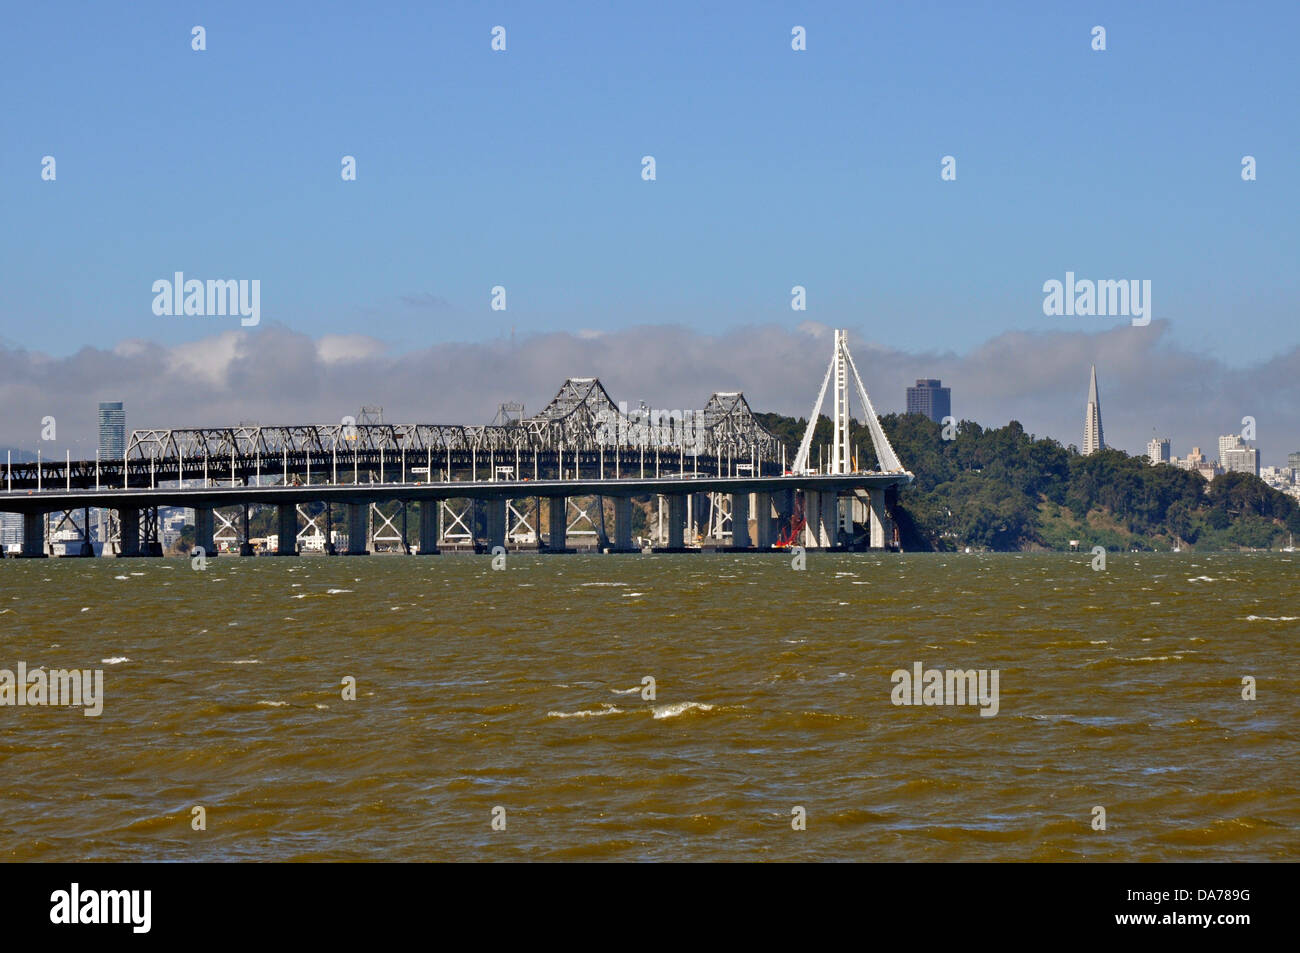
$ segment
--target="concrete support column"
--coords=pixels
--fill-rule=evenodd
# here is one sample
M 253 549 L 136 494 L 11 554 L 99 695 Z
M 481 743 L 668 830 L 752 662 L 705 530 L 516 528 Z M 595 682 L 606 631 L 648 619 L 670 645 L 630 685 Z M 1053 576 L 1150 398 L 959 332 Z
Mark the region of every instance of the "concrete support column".
M 199 506 L 194 509 L 195 547 L 202 547 L 207 559 L 217 556 L 214 540 L 214 515 L 212 507 Z
M 486 516 L 487 543 L 489 548 L 500 546 L 505 547 L 506 530 L 507 502 L 503 497 L 499 499 L 491 499 L 484 501 Z
M 748 493 L 732 493 L 731 498 L 731 516 L 733 536 L 731 544 L 735 547 L 749 547 L 751 543 L 749 528 L 749 507 L 750 497 Z
M 885 490 L 881 488 L 873 488 L 869 490 L 870 498 L 870 548 L 875 549 L 886 549 L 892 538 L 892 525 L 886 510 L 885 497 Z
M 44 548 L 45 526 L 48 514 L 42 513 L 23 513 L 23 539 L 20 554 L 22 558 L 47 558 Z
M 297 556 L 297 536 L 298 524 L 296 506 L 292 503 L 277 504 L 278 541 L 277 546 L 277 555 L 286 556 Z
M 838 545 L 840 528 L 839 501 L 838 493 L 832 491 L 821 493 L 821 509 L 819 523 L 819 533 L 822 541 L 821 545 L 826 548 Z
M 806 548 L 820 548 L 820 535 L 818 531 L 818 525 L 820 514 L 820 494 L 816 491 L 803 491 L 804 530 L 798 543 Z
M 756 545 L 759 550 L 770 550 L 776 540 L 776 523 L 773 517 L 772 498 L 771 494 L 767 492 L 755 492 L 754 497 L 755 504 L 754 508 Z
M 254 550 L 249 535 L 250 530 L 249 523 L 250 519 L 249 506 L 246 502 L 242 507 L 241 526 L 240 556 L 254 556 Z
M 671 549 L 680 549 L 684 547 L 684 531 L 686 519 L 687 503 L 687 497 L 683 494 L 668 495 L 669 510 L 668 515 L 668 530 L 667 547 Z
M 359 503 L 349 502 L 346 506 L 346 517 L 348 540 L 347 555 L 368 555 L 367 544 L 367 531 L 369 504 L 363 502 Z
M 119 551 L 118 555 L 124 557 L 140 556 L 140 512 L 138 508 L 130 507 L 123 507 L 118 510 L 118 516 L 120 536 Z
M 548 502 L 548 518 L 549 532 L 547 549 L 554 551 L 563 551 L 566 547 L 567 521 L 567 499 L 563 497 L 549 497 Z
M 628 497 L 615 497 L 614 502 L 614 512 L 615 534 L 612 547 L 616 550 L 628 550 L 632 548 L 632 500 Z
M 439 553 L 438 544 L 438 502 L 434 500 L 422 500 L 419 505 L 419 555 L 435 555 Z

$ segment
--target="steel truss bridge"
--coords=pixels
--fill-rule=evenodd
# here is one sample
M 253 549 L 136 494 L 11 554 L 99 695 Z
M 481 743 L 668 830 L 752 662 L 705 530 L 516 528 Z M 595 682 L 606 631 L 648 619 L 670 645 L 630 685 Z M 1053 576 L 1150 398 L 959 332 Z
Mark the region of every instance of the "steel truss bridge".
M 222 546 L 250 555 L 249 507 L 274 505 L 276 531 L 264 548 L 287 556 L 310 550 L 362 554 L 389 543 L 398 551 L 413 552 L 407 524 L 409 506 L 418 506 L 418 552 L 514 545 L 564 553 L 569 542 L 585 541 L 605 551 L 635 551 L 655 545 L 667 551 L 697 548 L 702 539 L 730 549 L 769 549 L 784 542 L 828 548 L 855 542 L 855 524 L 863 526 L 862 543 L 889 549 L 892 539 L 885 490 L 911 481 L 885 439 L 859 378 L 858 385 L 877 457 L 890 469 L 867 474 L 849 471 L 847 373 L 857 376 L 841 332 L 836 332 L 836 350 L 792 473 L 786 466 L 784 446 L 759 424 L 741 392 L 715 392 L 699 413 L 617 406 L 597 378 L 569 378 L 542 412 L 528 418 L 503 413 L 490 425 L 391 424 L 346 418 L 335 424 L 132 431 L 122 460 L 5 462 L 0 509 L 24 514 L 23 556 L 42 556 L 51 549 L 49 513 L 61 513 L 54 530 L 81 530 L 80 555 L 93 555 L 88 533 L 91 507 L 110 510 L 105 542 L 120 555 L 161 555 L 157 508 L 171 506 L 193 509 L 196 544 L 212 555 Z M 823 473 L 808 469 L 808 448 L 828 381 L 835 378 L 835 449 Z M 632 540 L 632 498 L 658 498 L 658 519 L 642 517 L 648 536 Z M 342 505 L 344 532 L 334 532 L 335 510 Z

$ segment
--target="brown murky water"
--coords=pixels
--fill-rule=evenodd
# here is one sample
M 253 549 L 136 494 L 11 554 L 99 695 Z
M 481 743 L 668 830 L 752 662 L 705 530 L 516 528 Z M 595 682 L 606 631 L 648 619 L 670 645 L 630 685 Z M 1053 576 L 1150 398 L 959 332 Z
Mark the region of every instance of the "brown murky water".
M 215 559 L 200 573 L 183 560 L 7 561 L 0 565 L 0 668 L 103 668 L 104 712 L 96 719 L 75 708 L 0 707 L 0 847 L 6 860 L 666 859 L 707 860 L 1262 860 L 1300 857 L 1300 685 L 1295 666 L 1300 625 L 1296 557 L 1283 555 L 1111 555 L 1106 572 L 1092 572 L 1087 555 L 810 555 L 802 573 L 784 555 L 510 556 L 505 571 L 491 571 L 489 556 Z M 983 718 L 976 706 L 894 706 L 892 671 L 923 667 L 999 670 L 998 714 Z M 1242 700 L 1244 675 L 1258 679 L 1257 700 Z M 191 830 L 194 806 L 206 808 L 207 830 Z M 1092 830 L 1093 806 L 1106 808 L 1107 830 Z M 341 698 L 344 676 L 356 678 L 356 701 Z M 794 808 L 804 808 L 807 830 L 793 830 Z M 655 699 L 642 698 L 643 677 L 655 678 Z M 495 807 L 504 808 L 505 830 L 492 829 Z

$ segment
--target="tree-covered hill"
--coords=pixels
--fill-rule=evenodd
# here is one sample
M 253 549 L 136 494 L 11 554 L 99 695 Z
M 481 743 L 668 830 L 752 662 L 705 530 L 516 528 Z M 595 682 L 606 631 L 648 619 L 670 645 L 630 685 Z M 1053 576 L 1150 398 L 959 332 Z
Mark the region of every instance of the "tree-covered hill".
M 1167 465 L 1150 466 L 1145 457 L 1132 457 L 1113 448 L 1085 456 L 1050 439 L 1035 439 L 1016 420 L 1001 428 L 985 429 L 975 422 L 962 421 L 947 441 L 940 425 L 919 414 L 881 416 L 881 424 L 904 465 L 916 475 L 916 481 L 899 494 L 899 523 L 905 549 L 950 549 L 968 546 L 1002 550 L 1043 548 L 1066 549 L 1072 539 L 1085 549 L 1099 544 L 1110 549 L 1169 549 L 1175 546 L 1199 549 L 1267 548 L 1286 544 L 1290 533 L 1300 533 L 1300 504 L 1250 474 L 1226 473 L 1208 484 L 1199 474 Z M 785 442 L 792 462 L 807 421 L 773 414 L 757 414 L 761 423 Z M 876 466 L 867 431 L 855 421 L 851 439 L 861 468 Z M 815 432 L 814 446 L 832 443 L 832 423 L 823 415 Z

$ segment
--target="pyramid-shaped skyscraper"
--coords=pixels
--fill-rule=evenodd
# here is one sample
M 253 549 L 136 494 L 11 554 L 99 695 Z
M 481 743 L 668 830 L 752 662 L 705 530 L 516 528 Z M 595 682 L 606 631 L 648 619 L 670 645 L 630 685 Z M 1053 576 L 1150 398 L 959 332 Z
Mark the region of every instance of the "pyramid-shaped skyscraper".
M 1091 371 L 1091 379 L 1087 406 L 1085 414 L 1084 433 L 1082 451 L 1085 455 L 1090 454 L 1104 448 L 1104 443 L 1096 371 L 1094 364 Z

